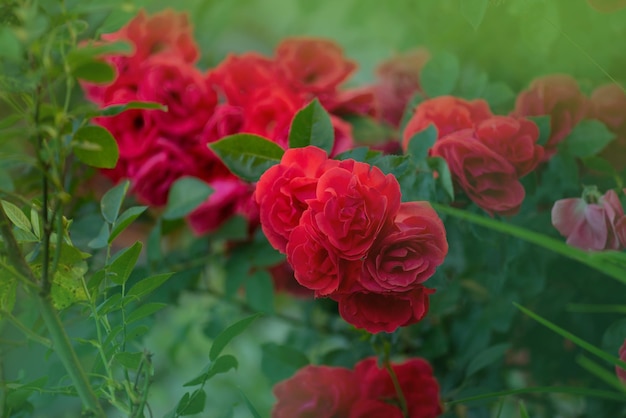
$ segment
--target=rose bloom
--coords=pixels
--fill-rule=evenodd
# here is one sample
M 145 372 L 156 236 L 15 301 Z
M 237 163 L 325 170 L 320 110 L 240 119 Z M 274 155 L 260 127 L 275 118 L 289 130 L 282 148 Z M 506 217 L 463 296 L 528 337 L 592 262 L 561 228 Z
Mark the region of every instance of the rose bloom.
M 421 90 L 419 80 L 419 76 L 422 69 L 431 56 L 430 52 L 425 48 L 419 48 L 403 54 L 398 54 L 380 64 L 376 70 L 377 76 L 377 81 L 374 87 L 376 97 L 380 104 L 381 110 L 380 118 L 395 127 L 399 127 L 403 115 L 407 105 L 415 93 Z
M 276 85 L 278 82 L 273 70 L 273 62 L 269 59 L 257 53 L 251 52 L 239 55 L 230 54 L 215 68 L 209 74 L 209 81 L 223 94 L 230 105 L 239 106 L 243 106 L 249 102 L 253 93 L 264 87 L 270 87 Z
M 132 190 L 142 202 L 155 206 L 165 205 L 171 185 L 182 176 L 196 176 L 197 168 L 191 156 L 190 156 L 174 143 L 165 138 L 161 137 L 154 144 L 150 150 L 146 153 L 146 157 L 139 160 L 134 161 L 128 171 L 128 175 L 132 181 Z
M 272 418 L 327 418 L 348 417 L 350 410 L 358 399 L 358 387 L 355 383 L 353 371 L 344 368 L 309 365 L 297 371 L 294 376 L 275 385 L 273 391 L 277 401 L 272 410 Z
M 555 154 L 557 145 L 565 139 L 579 122 L 586 117 L 589 111 L 589 101 L 580 90 L 575 79 L 568 75 L 555 74 L 538 78 L 533 81 L 528 89 L 520 93 L 517 98 L 513 115 L 519 117 L 538 116 L 549 115 L 551 130 L 550 137 L 544 146 L 546 151 L 544 155 L 545 161 Z
M 418 284 L 412 291 L 401 293 L 380 293 L 358 292 L 337 293 L 330 296 L 339 303 L 339 313 L 348 323 L 372 333 L 385 332 L 390 333 L 402 326 L 407 326 L 419 321 L 426 315 L 429 305 L 428 295 L 435 291 Z
M 626 94 L 620 85 L 613 83 L 600 86 L 594 90 L 590 98 L 593 117 L 604 123 L 612 132 L 626 134 Z
M 334 129 L 334 143 L 330 155 L 331 157 L 352 149 L 356 146 L 353 137 L 351 124 L 336 116 L 330 115 L 331 122 Z
M 162 54 L 146 60 L 142 67 L 143 78 L 138 87 L 137 95 L 140 100 L 159 102 L 167 107 L 167 111 L 154 111 L 155 122 L 161 132 L 176 136 L 189 135 L 200 132 L 213 113 L 217 99 L 216 94 L 211 88 L 206 79 L 197 69 L 181 60 Z
M 428 362 L 421 358 L 412 358 L 401 364 L 390 364 L 396 375 L 401 389 L 406 401 L 410 418 L 434 418 L 443 413 L 439 397 L 439 385 L 433 374 L 432 368 Z M 355 381 L 360 385 L 361 398 L 385 401 L 393 400 L 395 405 L 399 403 L 396 390 L 388 370 L 379 368 L 375 357 L 370 357 L 356 364 L 354 368 Z
M 334 90 L 356 70 L 356 63 L 345 58 L 342 49 L 333 41 L 319 38 L 295 37 L 283 40 L 277 47 L 275 55 L 275 65 L 278 76 L 296 91 L 308 92 L 317 94 Z
M 360 115 L 364 116 L 377 117 L 379 110 L 379 105 L 376 99 L 374 91 L 371 86 L 366 86 L 362 87 L 357 87 L 343 90 L 338 90 L 324 94 L 316 95 L 325 109 L 332 114 L 337 115 Z
M 382 229 L 391 222 L 399 209 L 401 196 L 400 187 L 395 177 L 390 174 L 386 175 L 377 167 L 350 159 L 339 162 L 338 166 L 327 169 L 318 180 L 315 198 L 309 201 L 313 226 L 328 240 L 334 251 L 346 260 L 357 260 L 364 257 Z
M 381 400 L 367 399 L 358 399 L 358 400 L 350 411 L 349 418 L 379 418 L 383 417 L 388 418 L 404 418 L 401 409 L 397 406 L 385 402 Z
M 301 298 L 310 298 L 314 296 L 314 292 L 298 283 L 294 276 L 294 271 L 290 264 L 286 261 L 269 268 L 268 269 L 273 281 L 275 292 L 286 292 L 293 296 Z
M 475 129 L 476 137 L 489 148 L 504 157 L 515 167 L 518 177 L 522 177 L 533 171 L 543 157 L 544 151 L 542 146 L 536 144 L 539 137 L 539 130 L 536 124 L 529 120 L 520 118 L 520 119 L 504 116 L 495 116 L 479 123 Z
M 447 162 L 454 181 L 468 196 L 475 203 L 491 215 L 495 213 L 506 215 L 511 215 L 517 213 L 525 195 L 525 191 L 518 179 L 515 167 L 503 157 L 475 138 L 471 129 L 457 132 L 437 141 L 431 151 L 432 155 L 444 158 Z
M 459 98 L 451 96 L 441 96 L 435 98 L 423 101 L 418 105 L 406 126 L 403 135 L 403 149 L 407 151 L 409 142 L 414 135 L 428 128 L 429 125 L 433 124 L 437 130 L 438 135 L 438 139 L 442 138 L 453 132 L 469 128 L 474 128 L 476 124 L 484 120 L 493 116 L 487 102 L 481 99 L 469 101 Z
M 172 9 L 167 9 L 161 12 L 148 16 L 144 10 L 140 10 L 136 16 L 117 32 L 102 35 L 103 40 L 110 42 L 128 40 L 136 47 L 132 58 L 134 65 L 138 65 L 150 56 L 160 53 L 166 53 L 176 55 L 186 62 L 192 64 L 196 61 L 199 55 L 198 49 L 193 36 L 193 29 L 186 14 L 177 12 Z
M 621 249 L 620 236 L 624 234 L 626 225 L 623 221 L 624 215 L 623 207 L 615 191 L 610 190 L 601 196 L 595 187 L 586 189 L 583 193 L 583 198 L 569 198 L 556 201 L 552 209 L 552 223 L 562 236 L 567 238 L 566 244 L 585 250 L 593 250 L 598 251 L 607 249 L 616 250 Z
M 337 165 L 339 163 L 328 159 L 326 152 L 314 146 L 309 146 L 302 148 L 294 148 L 286 150 L 280 163 L 269 168 L 260 178 L 256 186 L 255 199 L 259 205 L 260 217 L 262 228 L 271 245 L 284 254 L 291 231 L 299 225 L 302 214 L 308 207 L 307 200 L 315 198 L 318 179 L 329 166 Z
M 448 250 L 444 225 L 437 214 L 427 202 L 407 202 L 401 204 L 399 211 L 392 226 L 384 232 L 372 248 L 363 266 L 360 282 L 365 289 L 374 292 L 401 292 L 408 291 L 425 281 L 434 274 L 436 267 L 443 262 Z
M 616 373 L 619 379 L 625 384 L 626 384 L 626 370 L 620 367 L 621 366 L 616 366 Z M 619 356 L 620 360 L 625 361 L 626 361 L 626 339 L 619 350 Z

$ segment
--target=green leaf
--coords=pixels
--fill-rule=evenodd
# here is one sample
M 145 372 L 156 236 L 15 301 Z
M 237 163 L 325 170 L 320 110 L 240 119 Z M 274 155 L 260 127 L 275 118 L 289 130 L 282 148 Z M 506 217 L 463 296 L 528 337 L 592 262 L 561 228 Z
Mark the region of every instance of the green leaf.
M 173 273 L 165 273 L 163 274 L 155 275 L 142 280 L 135 284 L 128 292 L 126 296 L 128 298 L 134 298 L 139 299 L 144 296 L 149 294 L 167 281 L 171 277 Z
M 530 418 L 527 411 L 523 401 L 521 399 L 519 402 L 519 410 L 520 418 Z
M 126 318 L 126 324 L 130 324 L 133 322 L 137 321 L 146 317 L 152 315 L 168 305 L 165 303 L 158 303 L 149 303 L 142 305 L 135 309 L 131 311 L 129 315 Z
M 6 26 L 2 26 L 4 27 L 0 27 L 0 57 L 14 62 L 21 62 L 24 58 L 22 45 L 19 39 L 13 30 Z
M 24 231 L 28 232 L 32 232 L 32 227 L 30 222 L 28 218 L 19 207 L 5 200 L 0 200 L 0 202 L 7 216 L 14 225 L 18 228 Z
M 205 407 L 206 401 L 206 392 L 201 388 L 191 393 L 193 394 L 186 393 L 181 400 L 178 405 L 176 411 L 180 416 L 184 416 L 197 414 L 203 411 Z
M 602 390 L 592 389 L 581 387 L 553 386 L 549 386 L 545 387 L 531 387 L 494 392 L 458 399 L 451 400 L 446 403 L 449 405 L 464 404 L 478 400 L 495 398 L 513 395 L 536 393 L 563 393 L 579 395 L 593 397 L 601 399 L 607 399 L 617 401 L 624 401 L 624 394 Z
M 305 107 L 297 112 L 292 122 L 289 134 L 289 148 L 295 148 L 304 147 L 312 145 L 325 150 L 329 155 L 332 150 L 334 142 L 334 129 L 330 118 L 326 109 L 322 106 L 317 98 L 316 98 Z
M 17 279 L 8 275 L 3 275 L 0 281 L 0 310 L 11 313 L 15 305 L 17 288 Z M 0 314 L 0 318 L 2 318 L 2 314 Z
M 117 219 L 121 207 L 129 186 L 129 181 L 124 181 L 107 191 L 101 200 L 101 212 L 104 218 L 108 223 L 113 224 Z
M 135 266 L 142 249 L 142 243 L 138 241 L 132 246 L 125 249 L 118 253 L 111 263 L 109 269 L 110 276 L 108 277 L 115 283 L 122 286 L 128 279 Z
M 249 411 L 253 417 L 254 418 L 262 418 L 261 416 L 256 409 L 249 399 L 243 391 L 244 390 L 239 389 L 241 395 Z
M 140 364 L 143 357 L 143 352 L 120 352 L 116 353 L 114 358 L 117 363 L 128 369 L 134 370 L 138 369 Z
M 172 184 L 170 189 L 166 207 L 162 217 L 167 220 L 178 219 L 184 217 L 198 207 L 202 203 L 206 201 L 208 197 L 212 194 L 213 190 L 207 183 L 197 178 L 191 177 L 182 177 Z
M 252 324 L 261 314 L 257 313 L 241 320 L 229 326 L 216 337 L 209 352 L 209 358 L 211 361 L 215 361 L 227 344 L 234 338 L 240 334 Z
M 116 75 L 115 71 L 111 65 L 103 61 L 96 60 L 88 61 L 81 64 L 72 70 L 73 77 L 86 81 L 100 84 L 104 83 L 108 83 L 114 80 Z
M 460 75 L 460 65 L 457 58 L 452 54 L 445 52 L 440 52 L 427 61 L 420 73 L 420 83 L 426 94 L 430 97 L 434 97 L 446 95 L 452 93 L 456 85 Z
M 201 374 L 195 378 L 183 384 L 184 387 L 195 386 L 201 384 L 208 380 L 217 374 L 225 373 L 232 369 L 237 369 L 238 365 L 238 361 L 234 356 L 230 355 L 224 355 L 218 357 L 215 361 L 210 364 L 206 371 Z
M 110 236 L 108 238 L 108 242 L 109 244 L 122 232 L 144 212 L 149 206 L 134 206 L 124 211 L 118 219 L 114 221 Z
M 245 180 L 253 182 L 258 180 L 265 171 L 272 166 L 280 162 L 284 151 L 281 147 L 265 138 L 251 134 L 236 134 L 224 138 L 216 142 L 209 144 L 209 146 L 229 169 L 232 173 Z
M 104 116 L 115 116 L 127 110 L 139 109 L 140 110 L 155 110 L 168 111 L 167 106 L 156 102 L 140 101 L 130 101 L 130 102 L 123 104 L 107 106 L 100 111 L 100 114 Z
M 610 177 L 618 177 L 619 175 L 615 167 L 605 159 L 596 155 L 588 157 L 582 159 L 583 165 L 591 170 L 596 171 Z
M 38 239 L 41 239 L 41 229 L 39 215 L 38 211 L 35 208 L 31 207 L 30 215 L 30 219 L 32 227 L 33 232 Z
M 109 230 L 109 226 L 105 221 L 101 227 L 97 235 L 87 244 L 89 248 L 95 249 L 104 248 L 108 245 L 109 241 L 109 236 L 110 232 Z
M 466 378 L 470 376 L 493 363 L 499 360 L 506 352 L 509 349 L 510 345 L 509 343 L 501 343 L 488 348 L 482 351 L 472 359 L 467 368 L 466 374 Z
M 436 180 L 440 187 L 442 187 L 448 197 L 453 201 L 454 199 L 454 188 L 452 178 L 447 162 L 444 158 L 440 157 L 429 157 L 428 162 L 431 169 L 437 172 L 438 176 Z
M 575 127 L 563 143 L 568 153 L 576 157 L 589 157 L 595 155 L 604 149 L 615 137 L 608 129 L 604 123 L 596 120 L 583 120 Z
M 98 168 L 115 168 L 119 157 L 119 152 L 117 144 L 110 132 L 99 126 L 86 126 L 79 129 L 75 132 L 72 145 L 76 157 L 82 162 L 88 165 Z
M 613 369 L 610 371 L 591 360 L 582 355 L 579 355 L 576 360 L 579 365 L 584 368 L 589 372 L 597 377 L 602 380 L 609 385 L 623 392 L 626 392 L 626 387 L 622 381 L 616 376 L 615 369 Z M 626 400 L 626 396 L 625 394 L 624 400 Z
M 543 146 L 547 143 L 551 133 L 551 116 L 547 115 L 542 116 L 537 116 L 527 117 L 531 120 L 537 125 L 540 135 L 536 143 Z
M 121 309 L 122 305 L 122 295 L 119 293 L 114 294 L 104 301 L 97 309 L 98 314 L 101 316 L 113 311 Z
M 246 294 L 246 299 L 251 308 L 252 308 L 259 312 L 270 313 L 274 312 L 274 288 L 271 276 L 266 270 L 256 270 L 247 280 L 245 284 Z
M 407 151 L 412 160 L 418 163 L 424 162 L 428 156 L 429 151 L 437 139 L 437 130 L 434 124 L 430 124 L 426 129 L 417 133 L 410 138 Z
M 109 54 L 117 54 L 121 55 L 133 53 L 133 47 L 130 43 L 123 41 L 116 41 L 116 42 L 97 44 L 99 45 L 90 45 L 71 50 L 68 54 L 66 59 L 71 68 L 74 69 L 84 64 L 92 61 L 96 58 Z
M 515 92 L 506 84 L 502 82 L 494 82 L 487 85 L 483 94 L 483 99 L 487 101 L 494 112 L 497 111 L 502 111 L 502 113 L 508 113 L 510 110 L 516 97 Z
M 261 369 L 270 382 L 272 384 L 290 377 L 298 370 L 310 363 L 308 359 L 304 354 L 290 346 L 283 345 L 279 345 L 275 343 L 268 343 L 261 346 L 262 352 Z
M 462 0 L 460 3 L 460 9 L 461 13 L 476 31 L 484 17 L 486 11 L 489 4 L 489 0 Z

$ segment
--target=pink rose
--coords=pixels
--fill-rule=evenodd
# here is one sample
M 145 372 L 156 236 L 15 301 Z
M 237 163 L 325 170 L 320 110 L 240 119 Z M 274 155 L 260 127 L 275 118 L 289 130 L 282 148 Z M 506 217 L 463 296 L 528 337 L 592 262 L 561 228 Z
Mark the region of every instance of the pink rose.
M 437 141 L 431 151 L 432 155 L 444 158 L 448 164 L 454 181 L 468 196 L 473 202 L 490 214 L 497 213 L 505 215 L 511 215 L 517 213 L 525 195 L 524 189 L 519 181 L 515 167 L 502 156 L 491 149 L 475 138 L 472 129 L 466 129 L 447 136 Z
M 428 202 L 407 202 L 401 204 L 393 225 L 388 230 L 384 232 L 372 248 L 364 264 L 360 281 L 364 288 L 372 292 L 400 292 L 409 291 L 425 281 L 434 274 L 436 267 L 442 263 L 448 251 L 445 229 L 441 220 Z
M 385 332 L 391 333 L 401 326 L 406 326 L 418 322 L 426 315 L 429 306 L 428 295 L 435 291 L 419 285 L 412 290 L 404 293 L 370 293 L 360 292 L 340 293 L 330 296 L 339 302 L 339 313 L 348 323 L 372 333 Z
M 309 201 L 313 226 L 327 239 L 334 251 L 341 255 L 344 259 L 357 260 L 365 256 L 383 227 L 390 223 L 399 209 L 401 196 L 400 187 L 393 174 L 386 175 L 377 167 L 352 160 L 340 161 L 338 166 L 327 169 L 318 180 L 315 199 Z
M 457 131 L 469 128 L 474 128 L 477 124 L 483 120 L 493 116 L 486 101 L 480 99 L 469 101 L 451 96 L 442 96 L 423 101 L 418 105 L 406 126 L 403 135 L 403 149 L 406 150 L 409 142 L 414 135 L 428 128 L 432 123 L 437 130 L 439 139 Z
M 552 209 L 552 223 L 562 236 L 567 237 L 566 244 L 585 250 L 593 250 L 598 251 L 608 249 L 616 250 L 621 247 L 620 238 L 625 231 L 626 224 L 623 220 L 624 216 L 623 208 L 615 191 L 610 190 L 601 196 L 595 187 L 584 190 L 583 198 L 569 198 L 556 201 Z
M 354 72 L 357 66 L 355 62 L 346 59 L 341 48 L 334 41 L 318 38 L 296 37 L 283 40 L 277 47 L 275 60 L 276 70 L 279 77 L 296 91 L 309 92 L 317 94 L 334 90 Z
M 273 391 L 277 401 L 272 410 L 272 418 L 325 418 L 348 417 L 350 410 L 358 398 L 358 390 L 352 371 L 344 368 L 310 365 L 301 369 L 292 377 L 279 383 L 274 387 Z
M 302 214 L 308 207 L 307 200 L 314 198 L 318 180 L 329 165 L 339 164 L 329 159 L 323 150 L 312 146 L 308 147 L 288 149 L 282 157 L 280 164 L 275 165 L 266 171 L 259 180 L 256 187 L 255 198 L 259 206 L 261 225 L 266 236 L 273 247 L 284 253 L 292 230 L 298 226 Z
M 518 177 L 523 177 L 532 171 L 542 159 L 544 152 L 543 147 L 536 144 L 539 137 L 539 131 L 537 125 L 532 121 L 525 119 L 517 119 L 505 116 L 494 116 L 479 123 L 476 128 L 476 137 L 489 148 L 504 157 L 515 167 Z
M 544 161 L 548 159 L 555 154 L 557 145 L 565 139 L 579 122 L 586 117 L 589 111 L 589 101 L 580 90 L 575 79 L 568 75 L 555 74 L 538 78 L 533 81 L 528 89 L 520 93 L 517 98 L 513 115 L 519 117 L 550 115 L 551 135 L 545 145 Z
M 439 416 L 442 412 L 439 396 L 439 385 L 433 374 L 432 368 L 428 362 L 421 358 L 413 358 L 401 364 L 392 364 L 391 366 L 396 375 L 407 405 L 409 418 L 434 418 Z M 390 402 L 398 405 L 398 399 L 396 390 L 388 370 L 378 367 L 376 357 L 370 357 L 356 364 L 354 370 L 355 381 L 359 382 L 361 398 Z

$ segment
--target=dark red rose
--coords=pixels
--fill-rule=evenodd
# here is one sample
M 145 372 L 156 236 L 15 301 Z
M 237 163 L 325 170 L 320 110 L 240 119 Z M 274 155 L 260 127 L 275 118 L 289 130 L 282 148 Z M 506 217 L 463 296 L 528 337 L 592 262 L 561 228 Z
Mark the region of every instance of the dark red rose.
M 451 133 L 468 128 L 474 128 L 477 124 L 483 120 L 493 116 L 486 101 L 480 99 L 469 101 L 451 96 L 442 96 L 423 101 L 417 106 L 403 133 L 403 149 L 407 150 L 410 139 L 416 134 L 424 130 L 432 123 L 438 131 L 438 140 Z
M 536 143 L 539 137 L 539 131 L 537 125 L 533 122 L 524 118 L 517 119 L 512 117 L 502 116 L 495 116 L 479 123 L 476 127 L 475 133 L 478 139 L 489 148 L 502 156 L 514 166 L 518 177 L 522 177 L 533 171 L 543 157 L 544 151 L 542 147 Z
M 278 84 L 277 79 L 273 71 L 273 62 L 268 58 L 256 53 L 247 53 L 239 55 L 229 54 L 220 64 L 209 73 L 209 79 L 226 98 L 230 105 L 239 106 L 243 106 L 249 103 L 251 99 L 251 95 L 261 88 L 270 88 Z
M 369 85 L 364 87 L 359 87 L 343 90 L 339 90 L 326 94 L 321 94 L 317 96 L 324 107 L 327 111 L 335 115 L 359 115 L 375 117 L 378 115 L 379 111 L 373 88 Z
M 444 260 L 448 250 L 445 229 L 441 220 L 428 202 L 407 202 L 401 204 L 393 225 L 381 235 L 370 251 L 363 267 L 360 281 L 364 288 L 372 292 L 400 292 L 409 291 L 425 281 L 434 274 L 435 270 Z
M 455 184 L 461 188 L 473 202 L 490 214 L 496 213 L 504 215 L 511 215 L 517 213 L 525 195 L 525 191 L 518 179 L 515 167 L 502 156 L 489 148 L 473 136 L 473 130 L 469 129 L 451 134 L 436 142 L 431 151 L 433 156 L 443 157 L 447 162 Z
M 309 365 L 301 369 L 292 377 L 279 383 L 274 387 L 273 391 L 277 401 L 272 410 L 272 418 L 328 418 L 347 417 L 358 396 L 358 385 L 355 384 L 353 372 L 347 369 L 334 367 Z
M 272 277 L 275 291 L 280 292 L 285 292 L 296 297 L 305 298 L 310 298 L 314 296 L 314 292 L 298 283 L 294 276 L 294 271 L 290 264 L 285 261 L 275 266 L 268 268 L 268 270 Z
M 407 360 L 403 363 L 391 365 L 396 375 L 407 405 L 409 418 L 436 418 L 443 412 L 439 397 L 439 385 L 433 374 L 432 368 L 428 362 L 420 357 Z M 396 389 L 387 369 L 378 367 L 376 357 L 370 357 L 356 364 L 354 370 L 354 376 L 360 387 L 360 394 L 361 398 L 390 402 L 399 405 Z
M 534 80 L 528 89 L 520 93 L 517 98 L 513 115 L 519 117 L 538 116 L 549 115 L 551 128 L 550 136 L 545 146 L 544 160 L 548 159 L 555 154 L 557 145 L 565 139 L 579 122 L 588 115 L 590 108 L 588 100 L 580 90 L 575 79 L 568 75 L 561 75 L 557 74 L 541 77 Z
M 349 260 L 357 260 L 364 257 L 382 229 L 393 220 L 400 206 L 401 194 L 399 185 L 393 174 L 386 175 L 377 167 L 352 160 L 344 160 L 336 167 L 327 169 L 318 180 L 315 199 L 309 201 L 313 226 L 327 239 L 334 251 L 342 258 Z
M 146 157 L 133 162 L 127 172 L 132 181 L 132 190 L 142 202 L 155 206 L 161 206 L 166 203 L 171 185 L 179 178 L 185 176 L 196 176 L 197 168 L 193 159 L 183 150 L 172 142 L 164 138 L 158 138 L 150 150 L 146 153 Z
M 213 180 L 209 182 L 214 191 L 209 197 L 207 201 L 203 203 L 197 208 L 187 217 L 187 221 L 195 235 L 200 235 L 213 231 L 234 215 L 238 214 L 244 216 L 250 221 L 254 223 L 257 217 L 256 208 L 252 201 L 253 186 L 244 182 L 238 178 L 232 176 Z
M 346 59 L 341 48 L 334 41 L 317 38 L 297 37 L 283 40 L 277 47 L 275 57 L 276 70 L 279 77 L 296 91 L 316 93 L 316 94 L 335 90 L 342 82 L 346 80 L 357 67 L 355 62 Z
M 422 69 L 431 56 L 430 52 L 424 48 L 419 48 L 403 54 L 398 54 L 380 64 L 376 71 L 378 80 L 374 87 L 375 94 L 380 106 L 380 118 L 395 127 L 399 127 L 403 115 L 407 105 L 415 93 L 420 91 L 419 75 Z
M 311 146 L 307 147 L 288 149 L 282 157 L 280 164 L 275 165 L 266 171 L 259 180 L 256 187 L 255 198 L 259 206 L 261 225 L 266 236 L 273 247 L 284 253 L 292 230 L 298 226 L 302 214 L 308 207 L 307 201 L 314 198 L 319 177 L 323 174 L 329 165 L 337 165 L 338 163 L 328 159 L 327 155 L 324 150 Z
M 402 293 L 370 293 L 360 292 L 340 293 L 330 296 L 338 301 L 340 314 L 348 323 L 372 333 L 385 332 L 391 333 L 401 326 L 407 326 L 421 320 L 427 312 L 429 306 L 428 295 L 435 292 L 420 285 L 410 291 Z
M 138 87 L 137 95 L 140 100 L 159 102 L 167 107 L 167 111 L 160 111 L 152 112 L 155 122 L 161 132 L 175 136 L 190 135 L 200 132 L 213 113 L 217 99 L 215 92 L 211 89 L 206 79 L 197 69 L 181 60 L 177 60 L 171 57 L 160 55 L 149 59 L 141 67 L 143 78 Z

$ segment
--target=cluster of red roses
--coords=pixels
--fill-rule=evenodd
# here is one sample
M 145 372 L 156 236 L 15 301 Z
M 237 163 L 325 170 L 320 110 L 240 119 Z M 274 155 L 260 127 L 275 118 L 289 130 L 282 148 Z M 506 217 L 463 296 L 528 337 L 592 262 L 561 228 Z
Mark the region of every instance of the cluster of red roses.
M 328 296 L 338 301 L 340 314 L 349 323 L 373 333 L 382 331 L 391 332 L 397 328 L 419 321 L 427 311 L 429 290 L 422 285 L 443 261 L 448 249 L 444 227 L 436 213 L 427 202 L 401 202 L 400 186 L 393 175 L 386 175 L 377 167 L 352 160 L 338 161 L 329 159 L 324 151 L 312 146 L 287 150 L 280 163 L 267 170 L 258 181 L 255 197 L 259 205 L 262 228 L 270 243 L 278 250 L 287 255 L 287 259 L 294 269 L 296 279 L 302 286 L 314 290 L 316 296 Z
M 345 58 L 340 48 L 331 41 L 312 38 L 289 38 L 280 43 L 273 59 L 254 53 L 230 55 L 214 69 L 204 73 L 195 67 L 199 54 L 187 16 L 168 10 L 151 16 L 142 11 L 118 32 L 102 35 L 102 42 L 127 41 L 135 50 L 130 54 L 113 54 L 102 57 L 116 70 L 116 79 L 107 85 L 83 83 L 89 99 L 104 107 L 136 101 L 153 101 L 167 106 L 167 112 L 156 110 L 129 110 L 115 116 L 96 118 L 95 122 L 107 128 L 117 140 L 120 152 L 120 159 L 115 169 L 103 172 L 114 181 L 130 177 L 133 192 L 144 202 L 153 206 L 165 205 L 172 182 L 184 176 L 197 177 L 209 183 L 215 191 L 210 198 L 189 216 L 188 220 L 195 233 L 209 232 L 235 213 L 243 214 L 254 224 L 259 216 L 251 198 L 254 187 L 234 176 L 206 145 L 228 135 L 245 132 L 261 135 L 286 148 L 290 124 L 296 112 L 316 96 L 330 114 L 335 131 L 334 155 L 353 147 L 352 126 L 339 117 L 344 114 L 374 114 L 374 96 L 370 89 L 338 89 L 355 70 L 357 64 Z
M 301 369 L 292 377 L 276 385 L 273 390 L 277 400 L 272 412 L 272 418 L 296 418 L 305 417 L 328 418 L 403 418 L 400 400 L 388 371 L 378 367 L 376 358 L 372 357 L 361 361 L 351 370 L 345 368 L 322 366 L 307 366 Z M 413 358 L 401 364 L 390 364 L 397 378 L 407 407 L 408 418 L 434 418 L 442 413 L 439 397 L 439 386 L 427 361 L 420 358 Z

